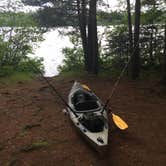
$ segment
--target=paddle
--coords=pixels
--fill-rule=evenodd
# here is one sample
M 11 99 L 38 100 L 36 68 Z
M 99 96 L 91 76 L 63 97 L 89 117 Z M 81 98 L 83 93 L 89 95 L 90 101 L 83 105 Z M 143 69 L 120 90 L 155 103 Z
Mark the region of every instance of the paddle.
M 122 121 L 122 117 L 121 119 L 118 115 L 116 115 L 113 113 L 112 113 L 110 108 L 109 107 L 108 113 L 111 113 L 112 115 L 113 122 L 114 122 L 117 127 L 121 130 L 124 130 L 128 128 L 128 127 L 127 123 L 123 120 Z
M 92 90 L 87 86 L 88 85 L 83 84 L 81 85 L 85 90 L 90 91 Z
M 117 115 L 116 115 L 110 111 L 113 109 L 109 108 L 108 110 L 109 111 L 107 112 L 112 114 L 112 117 L 113 121 L 118 128 L 122 130 L 124 130 L 128 128 L 128 127 L 127 123 L 123 120 Z M 82 83 L 82 87 L 88 91 L 91 91 L 89 87 L 87 85 L 83 84 Z
M 128 127 L 127 123 L 118 116 L 111 112 L 112 116 L 112 118 L 115 124 L 119 129 L 124 130 L 128 128 Z

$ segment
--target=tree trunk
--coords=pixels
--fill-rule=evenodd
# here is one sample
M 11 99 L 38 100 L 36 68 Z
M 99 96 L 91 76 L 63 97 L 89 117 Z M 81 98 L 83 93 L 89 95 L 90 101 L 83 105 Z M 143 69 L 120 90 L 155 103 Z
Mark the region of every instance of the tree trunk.
M 77 0 L 77 9 L 78 13 L 79 27 L 81 36 L 82 44 L 83 49 L 84 57 L 85 70 L 87 71 L 89 70 L 88 51 L 87 35 L 86 28 L 87 23 L 86 8 L 86 0 Z
M 153 28 L 151 29 L 150 38 L 150 42 L 149 40 L 150 44 L 149 42 L 150 47 L 149 51 L 150 59 L 150 65 L 151 65 L 155 64 L 152 62 L 154 61 L 153 58 Z
M 135 7 L 135 20 L 134 35 L 134 53 L 131 60 L 132 74 L 132 78 L 135 79 L 139 77 L 140 71 L 140 62 L 139 47 L 139 41 L 140 25 L 140 17 L 141 5 L 140 0 L 136 0 Z
M 96 10 L 97 0 L 90 0 L 89 10 L 89 14 L 88 31 L 88 52 L 89 62 L 91 63 L 91 67 L 90 70 L 93 74 L 97 74 L 99 69 L 98 56 L 99 56 L 98 47 L 97 29 L 97 23 L 96 14 Z
M 165 23 L 165 31 L 164 35 L 165 33 L 164 40 L 164 51 L 163 55 L 164 59 L 164 63 L 163 66 L 164 64 L 163 69 L 163 82 L 165 86 L 166 84 L 166 21 Z
M 127 0 L 127 6 L 128 20 L 128 24 L 129 38 L 129 50 L 131 56 L 133 49 L 133 42 L 132 29 L 131 13 L 130 0 Z

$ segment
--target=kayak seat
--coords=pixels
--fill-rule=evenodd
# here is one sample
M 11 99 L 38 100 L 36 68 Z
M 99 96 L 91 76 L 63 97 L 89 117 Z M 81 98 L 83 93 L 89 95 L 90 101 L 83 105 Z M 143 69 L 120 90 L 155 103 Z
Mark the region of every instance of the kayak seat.
M 72 98 L 72 103 L 75 104 L 79 102 L 90 101 L 95 100 L 93 101 L 97 101 L 97 98 L 92 94 L 91 93 L 80 90 L 76 92 Z
M 79 102 L 75 104 L 75 109 L 79 111 L 90 110 L 96 109 L 99 108 L 99 107 L 96 101 L 92 100 L 93 101 L 89 101 Z
M 74 106 L 77 111 L 93 110 L 95 110 L 99 108 L 99 105 L 98 105 L 96 96 L 95 96 L 91 93 L 83 91 L 84 90 L 80 90 L 78 91 L 74 94 L 74 95 L 72 99 L 72 102 Z
M 94 114 L 94 113 L 87 114 L 85 113 L 82 118 L 81 121 L 81 122 L 89 131 L 94 132 L 99 132 L 103 131 L 104 125 L 105 125 L 104 121 L 103 116 L 99 116 Z

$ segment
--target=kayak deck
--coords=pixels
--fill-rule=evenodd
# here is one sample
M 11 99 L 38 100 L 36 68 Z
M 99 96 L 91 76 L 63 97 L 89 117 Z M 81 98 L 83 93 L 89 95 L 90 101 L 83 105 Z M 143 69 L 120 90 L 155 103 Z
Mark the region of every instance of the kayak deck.
M 107 114 L 105 110 L 103 112 L 103 108 L 100 100 L 93 92 L 88 89 L 84 89 L 79 82 L 75 82 L 69 94 L 68 99 L 68 103 L 70 107 L 71 107 L 73 111 L 72 112 L 69 108 L 68 110 L 70 117 L 71 120 L 77 129 L 85 136 L 87 141 L 97 146 L 104 147 L 108 145 L 108 133 L 109 129 L 108 125 Z

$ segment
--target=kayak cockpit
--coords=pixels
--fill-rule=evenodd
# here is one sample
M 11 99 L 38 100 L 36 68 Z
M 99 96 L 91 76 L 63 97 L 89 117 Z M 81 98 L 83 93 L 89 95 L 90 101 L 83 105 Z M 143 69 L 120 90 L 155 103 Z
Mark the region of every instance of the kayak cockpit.
M 101 108 L 100 102 L 98 102 L 98 100 L 96 96 L 92 93 L 81 90 L 80 90 L 76 92 L 75 92 L 72 97 L 71 101 L 74 108 L 76 112 L 84 112 L 89 111 L 87 112 L 91 111 L 89 112 L 93 111 L 91 112 L 99 111 Z
M 98 115 L 93 112 L 89 113 L 84 113 L 83 115 L 79 120 L 80 123 L 87 129 L 91 132 L 93 133 L 94 132 L 100 132 L 104 130 L 105 122 L 106 122 L 103 116 L 102 115 Z
M 80 102 L 76 104 L 75 105 L 75 109 L 78 111 L 91 110 L 96 110 L 97 108 L 97 111 L 99 107 L 96 101 L 86 101 L 84 102 Z

